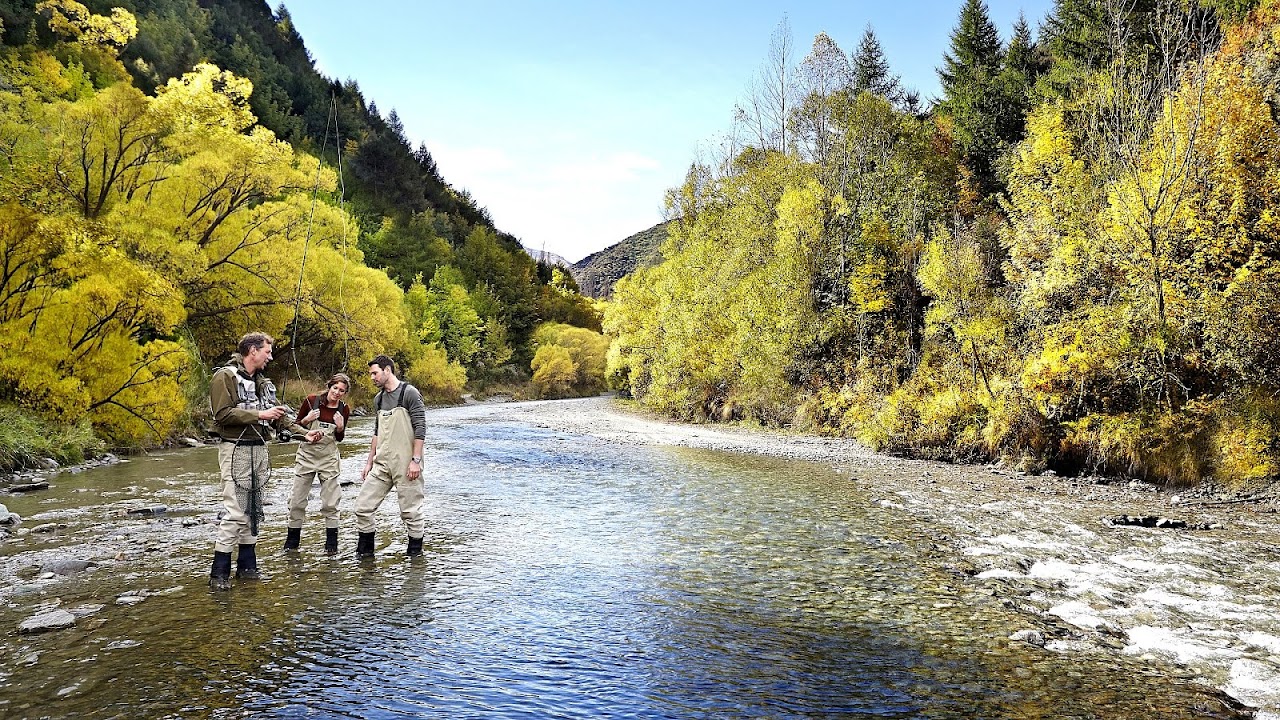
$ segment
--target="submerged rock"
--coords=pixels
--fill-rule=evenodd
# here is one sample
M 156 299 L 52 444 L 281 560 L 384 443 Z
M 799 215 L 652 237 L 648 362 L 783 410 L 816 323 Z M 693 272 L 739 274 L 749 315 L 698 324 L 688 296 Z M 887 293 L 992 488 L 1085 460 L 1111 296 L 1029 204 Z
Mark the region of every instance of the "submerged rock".
M 107 607 L 102 604 L 84 604 L 70 609 L 69 612 L 77 618 L 83 618 L 96 613 Z
M 1031 629 L 1024 629 L 1016 632 L 1010 635 L 1009 640 L 1018 642 L 1022 642 L 1039 647 L 1044 647 L 1046 643 L 1045 639 L 1039 631 Z
M 40 569 L 42 573 L 51 573 L 64 576 L 75 574 L 91 567 L 96 567 L 99 563 L 92 561 L 73 559 L 65 559 L 51 561 L 42 565 Z
M 74 626 L 76 619 L 72 613 L 62 609 L 56 609 L 40 613 L 25 620 L 19 626 L 19 634 L 29 634 L 62 629 Z

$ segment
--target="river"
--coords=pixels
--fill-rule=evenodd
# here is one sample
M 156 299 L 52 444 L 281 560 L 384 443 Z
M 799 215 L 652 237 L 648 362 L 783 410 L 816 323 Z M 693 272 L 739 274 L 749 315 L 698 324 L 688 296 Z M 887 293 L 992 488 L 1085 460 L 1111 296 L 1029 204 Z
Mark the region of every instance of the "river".
M 614 411 L 605 399 L 554 403 L 480 404 L 430 411 L 426 457 L 428 530 L 424 557 L 409 560 L 393 496 L 380 509 L 377 559 L 358 562 L 350 509 L 359 485 L 344 490 L 341 554 L 326 558 L 314 496 L 300 553 L 281 552 L 292 446 L 272 446 L 274 474 L 259 558 L 265 578 L 214 594 L 206 585 L 217 504 L 215 448 L 163 451 L 104 468 L 53 476 L 50 490 L 0 498 L 25 521 L 0 547 L 0 716 L 18 718 L 255 717 L 448 718 L 1252 718 L 1227 693 L 1264 709 L 1259 718 L 1280 713 L 1279 628 L 1272 618 L 1280 561 L 1270 546 L 1276 516 L 1233 517 L 1227 533 L 1103 528 L 1097 515 L 1125 505 L 1123 492 L 1092 499 L 1040 492 L 1007 473 L 882 458 L 843 443 L 652 423 Z M 82 614 L 73 627 L 40 634 L 18 634 L 21 621 L 55 606 Z M 357 480 L 371 426 L 355 420 L 342 447 L 344 479 Z M 41 567 L 65 559 L 92 560 L 97 566 L 64 576 L 41 572 Z M 1019 629 L 1040 631 L 1046 646 L 1008 639 Z

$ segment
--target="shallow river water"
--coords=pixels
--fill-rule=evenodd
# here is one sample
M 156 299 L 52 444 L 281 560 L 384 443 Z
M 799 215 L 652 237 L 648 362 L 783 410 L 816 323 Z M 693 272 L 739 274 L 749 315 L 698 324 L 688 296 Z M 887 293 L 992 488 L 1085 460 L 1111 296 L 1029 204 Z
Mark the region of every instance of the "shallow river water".
M 1028 517 L 1019 505 L 955 510 L 938 491 L 871 481 L 853 465 L 643 443 L 622 443 L 537 422 L 530 411 L 480 405 L 430 411 L 427 450 L 428 530 L 424 557 L 408 560 L 394 496 L 380 509 L 377 559 L 358 562 L 350 509 L 359 485 L 344 489 L 341 554 L 325 558 L 320 519 L 309 514 L 300 554 L 281 552 L 293 446 L 273 446 L 273 488 L 258 558 L 265 578 L 214 594 L 206 584 L 217 505 L 214 447 L 141 456 L 119 465 L 55 476 L 51 490 L 0 498 L 24 519 L 20 532 L 0 545 L 0 717 L 703 718 L 1224 718 L 1252 716 L 1212 686 L 1229 686 L 1233 662 L 1246 661 L 1262 689 L 1252 702 L 1266 706 L 1275 661 L 1265 653 L 1275 630 L 1256 618 L 1243 627 L 1259 644 L 1226 659 L 1227 680 L 1214 676 L 1215 657 L 1198 664 L 1164 654 L 1159 633 L 1191 633 L 1212 578 L 1192 569 L 1161 591 L 1123 603 L 1136 621 L 1108 616 L 1115 557 L 1136 576 L 1155 573 L 1201 550 L 1129 539 L 1097 541 L 1086 527 L 1039 536 L 1036 522 L 1008 532 L 985 516 Z M 73 628 L 33 635 L 16 633 L 21 620 L 54 606 L 83 613 Z M 357 420 L 343 445 L 343 477 L 357 480 L 370 426 Z M 67 558 L 94 560 L 98 566 L 66 577 L 39 572 L 42 565 Z M 1264 612 L 1259 598 L 1222 598 L 1218 614 Z M 1009 640 L 1012 631 L 1041 627 L 1050 641 L 1048 648 Z M 1115 642 L 1081 641 L 1033 619 L 1037 616 Z M 1280 566 L 1272 555 L 1253 576 L 1264 585 Z M 1171 647 L 1202 648 L 1185 637 Z

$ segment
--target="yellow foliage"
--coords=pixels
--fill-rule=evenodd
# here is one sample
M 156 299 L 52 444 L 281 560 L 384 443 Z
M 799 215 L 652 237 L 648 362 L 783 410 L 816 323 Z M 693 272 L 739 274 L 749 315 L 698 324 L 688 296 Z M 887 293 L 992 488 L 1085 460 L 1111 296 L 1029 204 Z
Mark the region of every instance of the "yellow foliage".
M 1026 139 L 1018 146 L 1008 184 L 1008 199 L 1001 202 L 1009 218 L 1002 230 L 1002 240 L 1009 253 L 1004 275 L 1016 290 L 1020 313 L 1036 322 L 1091 297 L 1105 286 L 1099 281 L 1099 245 L 1095 222 L 1099 196 L 1083 160 L 1079 158 L 1067 127 L 1064 109 L 1054 102 L 1036 108 L 1027 118 Z
M 450 361 L 445 351 L 437 346 L 416 345 L 409 358 L 408 367 L 405 376 L 423 395 L 429 402 L 452 403 L 459 400 L 467 379 L 465 369 L 456 362 Z
M 570 384 L 573 391 L 578 394 L 588 394 L 597 392 L 606 386 L 605 375 L 610 342 L 605 336 L 592 330 L 558 323 L 545 323 L 536 329 L 533 340 L 538 348 L 553 346 L 565 348 L 574 368 L 574 376 Z
M 15 83 L 0 94 L 0 191 L 26 208 L 0 206 L 0 357 L 0 396 L 63 422 L 87 417 L 99 435 L 118 445 L 154 444 L 188 416 L 183 383 L 201 357 L 223 358 L 239 335 L 261 329 L 277 337 L 280 352 L 294 336 L 307 339 L 309 353 L 345 356 L 347 365 L 385 351 L 409 361 L 422 390 L 438 400 L 457 400 L 466 373 L 436 349 L 410 340 L 400 289 L 383 272 L 366 267 L 354 241 L 359 225 L 333 204 L 313 200 L 311 191 L 329 192 L 336 186 L 336 175 L 256 125 L 248 102 L 253 86 L 246 80 L 207 64 L 170 83 L 152 100 L 124 81 L 93 94 L 85 80 L 41 52 L 3 50 L 0 71 Z M 113 42 L 115 28 L 81 14 L 78 5 L 61 0 L 42 6 L 60 14 L 54 24 L 86 43 Z M 85 60 L 99 50 L 68 44 L 59 51 Z M 195 342 L 192 351 L 170 340 L 180 329 Z
M 257 121 L 250 108 L 249 101 L 253 88 L 252 82 L 209 63 L 201 63 L 180 78 L 170 79 L 166 85 L 158 89 L 155 101 L 156 113 L 174 133 L 173 143 L 180 148 L 187 142 L 195 140 L 203 144 L 227 134 L 240 134 L 252 127 Z
M 532 380 L 539 397 L 546 398 L 560 398 L 568 395 L 577 377 L 577 369 L 567 348 L 550 344 L 539 347 L 531 363 L 533 374 Z
M 171 331 L 184 317 L 183 297 L 170 281 L 123 254 L 113 236 L 69 218 L 51 218 L 37 223 L 32 216 L 9 207 L 0 217 L 0 249 L 16 271 L 6 279 L 5 297 L 0 306 L 0 395 L 50 418 L 65 421 L 87 416 L 101 436 L 121 446 L 160 441 L 181 416 L 186 407 L 179 386 L 189 365 L 185 350 L 173 343 L 157 340 L 141 345 L 133 339 L 142 331 L 159 335 Z
M 138 31 L 136 19 L 133 14 L 122 8 L 113 8 L 109 16 L 92 14 L 85 6 L 74 0 L 44 0 L 36 5 L 36 10 L 49 17 L 49 28 L 56 34 L 69 41 L 96 48 L 108 48 L 117 53 L 135 37 Z

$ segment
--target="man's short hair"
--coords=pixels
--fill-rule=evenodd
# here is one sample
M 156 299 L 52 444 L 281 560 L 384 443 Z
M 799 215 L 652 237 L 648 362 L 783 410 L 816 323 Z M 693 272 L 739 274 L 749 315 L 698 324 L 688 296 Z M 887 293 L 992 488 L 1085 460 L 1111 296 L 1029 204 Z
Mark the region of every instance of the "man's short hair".
M 384 354 L 380 354 L 375 357 L 369 362 L 369 366 L 377 365 L 384 370 L 389 368 L 395 373 L 395 364 L 391 357 Z
M 237 352 L 242 356 L 246 356 L 252 351 L 267 345 L 274 345 L 274 339 L 269 335 L 263 332 L 250 332 L 241 337 L 237 345 Z

